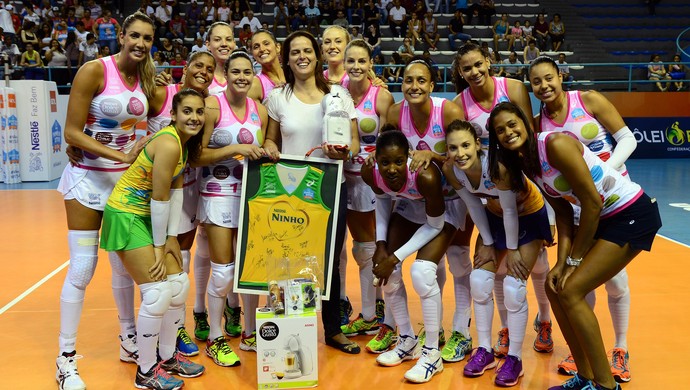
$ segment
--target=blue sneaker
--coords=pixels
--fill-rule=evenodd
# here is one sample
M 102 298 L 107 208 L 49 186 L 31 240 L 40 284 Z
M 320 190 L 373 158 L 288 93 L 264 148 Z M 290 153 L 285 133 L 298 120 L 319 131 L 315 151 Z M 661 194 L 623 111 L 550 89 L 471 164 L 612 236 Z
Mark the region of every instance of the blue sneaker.
M 567 381 L 562 384 L 562 385 L 551 387 L 547 390 L 583 390 L 589 386 L 589 381 L 581 376 L 577 373 L 575 373 L 574 376 Z
M 177 333 L 177 337 L 176 346 L 178 351 L 184 356 L 195 356 L 199 354 L 198 346 L 194 343 L 184 327 L 180 327 Z
M 524 372 L 522 362 L 517 356 L 507 355 L 502 365 L 497 370 L 495 381 L 496 385 L 504 387 L 511 387 L 515 385 L 519 382 L 519 378 L 524 375 Z
M 171 376 L 166 370 L 161 367 L 161 361 L 155 365 L 146 373 L 141 372 L 140 368 L 137 368 L 137 371 L 135 379 L 135 387 L 142 389 L 169 390 L 176 390 L 180 389 L 184 386 L 184 382 Z
M 176 351 L 172 358 L 166 361 L 162 361 L 160 364 L 161 368 L 170 374 L 173 374 L 188 378 L 197 377 L 203 374 L 205 370 L 204 366 L 191 361 L 182 355 L 180 351 Z
M 351 319 L 349 319 L 353 312 L 353 309 L 348 297 L 344 301 L 342 298 L 339 302 L 340 308 L 340 324 L 341 326 L 345 326 L 349 324 L 350 320 Z

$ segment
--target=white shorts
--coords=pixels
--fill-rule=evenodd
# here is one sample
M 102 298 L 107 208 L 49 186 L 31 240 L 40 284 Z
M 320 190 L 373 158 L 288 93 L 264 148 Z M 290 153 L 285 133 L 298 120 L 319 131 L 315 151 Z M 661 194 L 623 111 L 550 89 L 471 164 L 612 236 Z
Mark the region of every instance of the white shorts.
M 180 218 L 179 231 L 181 233 L 186 233 L 196 228 L 199 224 L 199 220 L 197 217 L 197 213 L 200 195 L 199 192 L 198 180 L 195 180 L 193 183 L 183 187 L 183 204 L 182 213 Z
M 237 228 L 239 223 L 240 205 L 241 197 L 237 196 L 200 196 L 198 215 L 200 223 L 211 224 L 227 228 Z
M 424 202 L 405 199 L 399 199 L 395 202 L 394 211 L 406 219 L 412 222 L 420 225 L 426 223 L 426 211 Z M 455 199 L 445 201 L 445 206 L 444 221 L 452 225 L 457 229 L 464 230 L 465 226 L 466 217 L 468 213 L 466 205 L 459 197 Z
M 65 200 L 69 200 L 76 199 L 80 203 L 86 207 L 94 210 L 103 211 L 106 205 L 107 201 L 117 182 L 125 171 L 101 171 L 85 169 L 67 164 L 62 174 L 57 189 L 63 195 Z
M 360 175 L 347 173 L 345 173 L 346 184 L 348 190 L 347 209 L 360 212 L 370 212 L 375 210 L 376 196 L 371 187 L 364 182 Z

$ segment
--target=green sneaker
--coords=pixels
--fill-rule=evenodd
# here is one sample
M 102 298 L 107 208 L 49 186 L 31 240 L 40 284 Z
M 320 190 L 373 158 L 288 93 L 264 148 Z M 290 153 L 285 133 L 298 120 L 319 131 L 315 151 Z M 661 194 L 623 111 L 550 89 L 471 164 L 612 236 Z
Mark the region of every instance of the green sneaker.
M 240 359 L 228 344 L 223 335 L 213 340 L 207 340 L 206 354 L 213 359 L 213 360 L 217 365 L 225 367 L 236 366 L 240 364 Z
M 441 355 L 444 362 L 458 362 L 464 359 L 466 355 L 470 354 L 472 350 L 472 338 L 467 339 L 462 333 L 453 330 L 451 337 L 445 345 L 441 352 Z
M 418 337 L 418 341 L 420 345 L 424 346 L 426 334 L 423 325 L 417 336 Z M 439 328 L 439 348 L 443 346 L 446 342 L 445 336 L 443 328 Z
M 241 307 L 232 308 L 228 306 L 226 301 L 225 309 L 223 314 L 225 319 L 225 325 L 224 329 L 226 334 L 231 337 L 237 337 L 241 335 L 242 331 L 240 323 Z
M 195 325 L 194 334 L 196 339 L 200 341 L 205 341 L 208 339 L 210 328 L 208 321 L 208 317 L 206 312 L 200 313 L 193 312 L 193 314 Z
M 379 330 L 377 334 L 373 339 L 368 342 L 365 348 L 368 352 L 380 354 L 389 350 L 392 345 L 397 341 L 397 335 L 395 330 L 386 324 L 382 324 L 379 326 Z
M 251 351 L 256 352 L 257 348 L 256 341 L 256 331 L 254 331 L 248 336 L 243 333 L 241 338 L 240 345 L 240 349 L 244 351 Z
M 375 309 L 377 320 L 379 324 L 383 324 L 385 319 L 385 303 L 382 299 L 377 299 Z
M 342 325 L 341 330 L 344 335 L 349 337 L 359 335 L 373 335 L 378 333 L 379 329 L 379 325 L 378 321 L 375 316 L 373 320 L 369 321 L 364 320 L 363 315 L 360 313 L 357 318 L 351 321 L 346 325 Z

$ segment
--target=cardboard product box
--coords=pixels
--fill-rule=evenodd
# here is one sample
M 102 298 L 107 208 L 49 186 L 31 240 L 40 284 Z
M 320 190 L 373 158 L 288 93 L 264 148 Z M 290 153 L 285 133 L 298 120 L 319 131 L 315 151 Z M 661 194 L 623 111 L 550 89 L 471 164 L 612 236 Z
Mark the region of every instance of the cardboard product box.
M 318 383 L 317 328 L 317 319 L 315 311 L 293 316 L 276 316 L 272 309 L 260 308 L 256 311 L 257 331 L 257 369 L 258 389 L 290 389 L 316 387 Z

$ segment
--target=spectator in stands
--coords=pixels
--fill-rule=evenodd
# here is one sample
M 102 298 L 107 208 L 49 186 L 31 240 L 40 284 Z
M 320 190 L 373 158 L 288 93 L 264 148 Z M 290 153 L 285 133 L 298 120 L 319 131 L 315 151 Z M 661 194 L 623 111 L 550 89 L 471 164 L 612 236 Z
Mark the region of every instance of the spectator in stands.
M 409 19 L 407 23 L 407 33 L 412 39 L 412 45 L 414 46 L 420 41 L 420 37 L 423 30 L 422 25 L 422 21 L 418 18 L 416 13 L 411 13 Z
M 163 57 L 164 61 L 168 61 L 174 58 L 175 52 L 174 47 L 170 39 L 168 38 L 161 38 L 161 42 L 158 46 L 159 51 L 163 54 Z
M 20 64 L 24 69 L 24 78 L 28 80 L 44 80 L 44 75 L 43 62 L 39 53 L 35 51 L 33 45 L 30 43 L 25 46 L 25 52 L 21 54 Z
M 570 73 L 568 64 L 566 61 L 566 55 L 563 53 L 559 53 L 557 62 L 556 62 L 559 70 L 559 74 L 562 76 L 563 82 L 574 82 L 574 77 Z M 568 85 L 563 83 L 563 90 L 567 90 Z
M 94 19 L 91 18 L 91 13 L 90 9 L 86 8 L 84 10 L 84 15 L 82 19 L 81 20 L 84 24 L 84 28 L 88 31 L 93 31 Z
M 375 0 L 368 0 L 365 8 L 364 9 L 364 24 L 366 30 L 369 26 L 373 24 L 379 26 L 380 22 L 381 15 L 379 9 L 374 1 Z
M 187 61 L 183 59 L 182 55 L 178 52 L 170 63 L 171 66 L 178 66 L 175 68 L 171 68 L 171 75 L 175 83 L 180 83 L 183 75 L 183 68 L 187 63 Z
M 17 14 L 15 12 L 14 5 L 13 7 L 10 3 L 6 6 L 6 10 L 8 11 L 15 33 L 19 32 L 21 29 L 22 25 L 22 21 L 21 17 Z
M 202 8 L 201 15 L 202 19 L 204 20 L 206 25 L 212 24 L 216 19 L 217 15 L 213 0 L 207 0 Z M 234 9 L 233 12 L 234 15 Z
M 394 52 L 391 57 L 389 64 L 390 66 L 386 67 L 384 71 L 384 76 L 385 80 L 389 83 L 402 83 L 402 71 L 404 63 L 405 63 L 402 58 L 398 52 Z
M 75 16 L 79 19 L 83 18 L 84 11 L 84 7 L 81 0 L 73 0 L 72 3 L 72 7 L 74 7 L 75 11 Z M 27 8 L 29 7 L 24 7 Z
M 501 62 L 501 61 L 499 52 L 494 51 L 490 51 L 492 52 L 489 52 L 489 57 L 491 65 L 491 75 L 495 77 L 503 77 L 505 76 L 504 72 L 503 67 L 497 65 L 502 63 Z
M 14 42 L 13 37 L 9 35 L 5 35 L 3 38 L 2 46 L 0 50 L 2 54 L 6 55 L 10 66 L 10 68 L 17 65 L 19 57 L 22 55 L 18 47 Z
M 185 59 L 187 58 L 189 53 L 189 49 L 184 45 L 184 41 L 180 38 L 176 38 L 172 40 L 173 48 L 173 59 L 175 54 L 181 54 L 182 58 Z
M 514 42 L 514 37 L 510 33 L 510 27 L 508 20 L 508 15 L 504 13 L 501 17 L 501 19 L 495 22 L 492 28 L 493 34 L 494 50 L 500 50 L 498 46 L 499 39 L 500 40 L 508 41 L 508 50 L 512 50 Z
M 167 3 L 167 0 L 161 0 L 160 5 L 156 8 L 155 15 L 155 23 L 158 30 L 158 36 L 166 36 L 168 21 L 172 20 L 173 10 L 172 6 Z M 113 52 L 112 47 L 111 48 L 111 52 Z
M 253 33 L 251 30 L 251 26 L 248 24 L 244 24 L 238 35 L 240 46 L 241 47 L 249 48 L 250 42 L 253 35 Z
M 448 39 L 450 48 L 454 51 L 458 50 L 455 41 L 457 39 L 461 40 L 463 43 L 471 39 L 471 35 L 463 33 L 464 23 L 464 17 L 461 9 L 456 9 L 453 19 L 450 20 L 448 28 L 449 28 L 449 32 Z
M 536 39 L 534 36 L 533 29 L 534 29 L 531 23 L 528 19 L 526 19 L 521 27 L 523 33 L 523 37 L 526 42 L 528 42 L 532 39 Z
M 39 46 L 34 48 L 37 49 L 48 47 L 51 39 L 52 39 L 52 29 L 49 23 L 45 22 L 41 24 L 40 30 L 36 33 L 40 41 Z
M 35 47 L 39 47 L 39 42 L 38 38 L 34 32 L 36 28 L 36 26 L 32 21 L 28 21 L 24 23 L 24 27 L 20 33 L 20 41 L 24 47 L 27 43 L 32 43 Z
M 347 16 L 349 24 L 358 25 L 362 25 L 364 18 L 364 0 L 346 0 L 346 4 L 347 4 L 346 8 Z
M 405 37 L 407 32 L 407 11 L 400 4 L 400 0 L 393 0 L 394 5 L 389 11 L 389 26 L 393 37 Z
M 96 59 L 98 56 L 99 51 L 99 47 L 96 41 L 95 35 L 92 33 L 88 33 L 85 41 L 81 42 L 79 46 L 79 52 L 78 67 L 82 66 L 86 62 Z
M 391 0 L 377 0 L 376 3 L 377 8 L 380 14 L 380 25 L 385 24 L 388 20 L 388 14 L 389 10 L 393 5 Z
M 540 51 L 536 46 L 536 41 L 533 39 L 528 42 L 528 46 L 524 48 L 523 55 L 523 59 L 525 65 L 529 64 L 535 59 L 540 56 Z
M 64 20 L 60 20 L 59 22 L 54 23 L 52 32 L 51 33 L 51 39 L 57 39 L 62 46 L 64 47 L 67 36 L 68 28 Z
M 319 37 L 321 34 L 320 27 L 321 13 L 319 8 L 315 0 L 309 0 L 308 5 L 309 6 L 304 9 L 304 13 L 306 18 L 307 31 L 311 32 L 315 37 Z
M 83 21 L 79 20 L 76 25 L 76 27 L 74 31 L 76 35 L 78 44 L 82 42 L 86 41 L 86 36 L 91 32 L 85 29 Z
M 204 41 L 200 38 L 197 37 L 195 40 L 195 44 L 192 47 L 190 53 L 192 54 L 198 51 L 208 51 L 205 45 L 204 46 Z
M 98 4 L 93 0 L 87 0 L 85 11 L 88 8 L 90 12 L 89 17 L 90 15 L 91 19 L 95 21 L 95 19 L 99 17 L 102 13 L 102 9 L 100 5 Z
M 291 32 L 291 26 L 289 22 L 289 16 L 290 14 L 288 8 L 283 1 L 278 1 L 274 9 L 274 17 L 272 30 L 275 37 L 277 28 L 280 25 L 285 26 L 288 34 Z
M 293 0 L 288 7 L 288 12 L 290 23 L 290 27 L 293 32 L 299 29 L 301 25 L 305 23 L 304 9 L 300 5 L 298 0 Z
M 550 23 L 546 22 L 544 14 L 540 13 L 537 17 L 537 19 L 534 25 L 534 35 L 537 41 L 537 44 L 540 50 L 546 50 L 549 37 L 549 24 Z
M 384 76 L 384 68 L 385 58 L 382 53 L 377 55 L 373 57 L 373 63 L 374 65 L 373 68 L 375 76 L 385 83 L 386 82 L 386 78 Z
M 139 11 L 145 14 L 155 21 L 155 9 L 152 5 L 151 0 L 142 0 L 141 7 L 140 5 Z
M 519 40 L 521 45 L 520 47 L 524 49 L 526 47 L 525 43 L 525 39 L 523 34 L 523 30 L 519 20 L 516 20 L 510 30 L 510 34 L 513 36 L 513 40 L 514 42 Z M 510 51 L 513 48 L 509 48 Z
M 489 46 L 488 42 L 484 41 L 483 40 L 480 44 L 482 51 L 483 51 L 490 54 L 494 52 L 493 48 L 489 47 Z
M 105 58 L 111 55 L 110 50 L 108 46 L 103 46 L 105 47 L 99 47 L 99 51 L 98 58 Z
M 523 64 L 519 60 L 515 51 L 512 51 L 510 54 L 508 59 L 503 60 L 503 69 L 505 77 L 512 78 L 521 81 L 523 81 L 524 69 L 521 65 Z
M 495 5 L 494 0 L 480 0 L 477 4 L 476 0 L 469 8 L 469 22 L 470 24 L 473 16 L 478 16 L 479 22 L 486 26 L 491 26 L 491 17 L 496 14 Z
M 228 23 L 230 22 L 231 18 L 232 11 L 231 9 L 227 4 L 225 0 L 220 0 L 220 3 L 216 11 L 217 18 L 216 21 L 222 21 Z
M 202 12 L 197 2 L 193 1 L 190 6 L 187 12 L 186 11 L 185 19 L 187 23 L 188 27 L 192 28 L 194 30 L 198 28 L 202 19 Z
M 166 60 L 164 55 L 161 51 L 157 51 L 153 53 L 153 61 L 156 68 L 156 72 L 157 74 L 164 73 L 170 73 L 171 69 L 166 67 L 170 65 L 169 64 Z
M 673 80 L 682 80 L 686 78 L 686 71 L 687 67 L 682 63 L 681 55 L 677 54 L 673 56 L 673 63 L 669 67 L 669 74 Z M 680 91 L 684 89 L 684 81 L 674 81 L 674 86 L 676 91 Z
M 66 85 L 69 73 L 67 68 L 69 65 L 67 55 L 57 39 L 51 39 L 50 46 L 45 55 L 45 58 L 47 62 L 47 66 L 50 68 L 49 73 L 49 80 L 55 81 L 59 85 Z
M 67 58 L 69 66 L 69 84 L 73 79 L 75 74 L 78 67 L 79 57 L 80 56 L 79 43 L 76 35 L 74 31 L 69 31 L 67 39 L 65 45 L 65 54 Z
M 232 5 L 233 15 L 238 14 L 239 16 L 237 20 L 242 20 L 240 19 L 247 15 L 247 13 L 251 8 L 251 7 L 248 0 L 235 0 L 233 6 Z
M 659 91 L 663 92 L 667 91 L 669 87 L 669 83 L 662 84 L 659 80 L 671 80 L 671 76 L 668 74 L 659 54 L 653 54 L 650 59 L 650 62 L 648 66 L 648 80 L 658 81 L 655 83 L 658 90 Z
M 372 49 L 372 55 L 371 53 L 372 58 L 376 57 L 377 55 L 381 53 L 381 35 L 378 24 L 369 24 L 368 28 L 364 35 L 366 41 Z
M 117 39 L 120 33 L 121 28 L 117 20 L 111 16 L 111 11 L 105 8 L 100 18 L 96 19 L 93 26 L 93 32 L 98 36 L 99 46 L 108 46 L 112 55 L 118 52 L 118 44 Z M 161 5 L 165 4 L 166 0 L 162 0 Z
M 412 13 L 416 14 L 418 19 L 421 20 L 425 17 L 427 10 L 426 3 L 422 0 L 416 0 L 414 4 L 414 5 Z M 409 10 L 411 8 L 405 8 Z M 403 3 L 403 7 L 405 6 Z
M 333 25 L 337 25 L 342 27 L 346 29 L 346 31 L 349 26 L 349 23 L 347 18 L 346 18 L 344 13 L 342 10 L 338 10 L 335 18 L 332 23 Z
M 423 36 L 425 41 L 429 47 L 430 50 L 436 51 L 437 49 L 436 45 L 440 39 L 440 35 L 438 32 L 438 23 L 431 10 L 428 10 L 422 22 L 423 28 Z
M 29 21 L 33 22 L 36 26 L 41 24 L 41 16 L 37 14 L 34 10 L 32 6 L 25 6 L 24 9 L 26 12 L 23 18 L 24 25 L 25 24 Z
M 437 63 L 433 59 L 429 50 L 424 50 L 422 57 L 428 62 L 431 67 L 433 71 L 432 77 L 436 80 L 435 83 L 435 91 L 440 91 L 441 84 L 445 84 L 445 80 L 443 78 L 440 70 Z
M 183 39 L 188 36 L 187 24 L 185 20 L 179 13 L 175 13 L 172 20 L 168 23 L 168 35 L 167 33 L 168 38 L 176 38 Z
M 208 33 L 207 34 L 206 27 L 204 24 L 201 24 L 195 36 L 196 39 L 200 39 L 204 42 L 206 42 Z
M 15 32 L 11 16 L 9 12 L 9 9 L 14 7 L 11 4 L 4 7 L 0 6 L 0 27 L 5 35 L 10 35 L 14 36 Z
M 565 32 L 566 32 L 564 24 L 561 19 L 561 15 L 557 13 L 553 15 L 553 19 L 549 25 L 549 34 L 552 44 L 552 51 L 559 51 L 564 39 Z
M 65 18 L 65 22 L 66 22 L 68 27 L 73 29 L 76 28 L 76 23 L 80 20 L 75 16 L 75 12 L 73 7 L 69 7 L 67 10 L 67 14 Z
M 397 53 L 402 59 L 403 63 L 407 63 L 411 59 L 414 57 L 414 51 L 415 49 L 412 43 L 412 40 L 410 36 L 404 38 L 402 45 L 398 48 Z
M 360 30 L 358 26 L 352 26 L 350 30 L 350 41 L 357 39 L 364 39 L 364 37 L 362 33 L 360 33 Z

